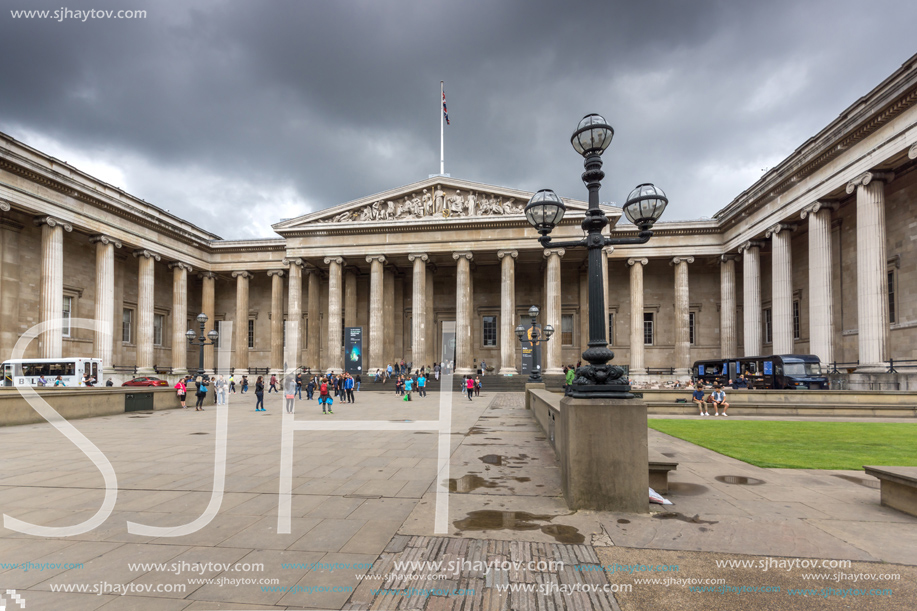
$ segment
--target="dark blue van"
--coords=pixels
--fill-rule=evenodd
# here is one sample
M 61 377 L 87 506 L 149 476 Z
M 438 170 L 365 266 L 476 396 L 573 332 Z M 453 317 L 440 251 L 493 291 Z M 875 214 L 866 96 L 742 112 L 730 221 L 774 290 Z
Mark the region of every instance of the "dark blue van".
M 692 377 L 695 382 L 700 381 L 706 384 L 721 384 L 725 386 L 732 385 L 742 374 L 749 388 L 762 389 L 829 389 L 829 382 L 818 357 L 814 355 L 773 355 L 769 356 L 742 357 L 727 359 L 714 359 L 697 361 L 693 364 Z

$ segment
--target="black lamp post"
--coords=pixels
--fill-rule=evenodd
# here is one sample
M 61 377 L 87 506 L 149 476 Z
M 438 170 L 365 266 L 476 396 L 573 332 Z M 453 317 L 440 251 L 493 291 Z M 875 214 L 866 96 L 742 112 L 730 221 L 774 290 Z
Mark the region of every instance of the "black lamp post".
M 198 376 L 204 377 L 204 347 L 210 345 L 215 345 L 216 340 L 219 338 L 219 333 L 214 329 L 209 332 L 205 338 L 205 326 L 208 318 L 205 313 L 201 313 L 196 317 L 200 325 L 200 334 L 198 338 L 196 333 L 190 329 L 185 333 L 190 345 L 200 347 Z M 206 341 L 208 337 L 210 341 Z
M 648 183 L 639 185 L 630 193 L 623 207 L 624 214 L 639 230 L 638 236 L 631 238 L 611 238 L 601 235 L 609 220 L 599 206 L 599 193 L 601 181 L 604 177 L 601 155 L 611 142 L 615 131 L 600 115 L 590 114 L 583 118 L 571 138 L 573 148 L 585 158 L 582 178 L 589 192 L 588 209 L 580 227 L 588 234 L 582 240 L 555 242 L 548 235 L 561 221 L 566 210 L 562 200 L 550 189 L 539 190 L 530 200 L 525 209 L 527 220 L 542 235 L 538 239 L 544 248 L 567 248 L 588 247 L 589 337 L 588 348 L 581 356 L 589 364 L 578 368 L 570 393 L 575 398 L 632 398 L 629 384 L 622 378 L 624 369 L 607 364 L 615 355 L 607 348 L 604 291 L 601 260 L 603 247 L 610 245 L 644 244 L 651 238 L 653 225 L 661 216 L 668 202 L 663 191 Z
M 515 333 L 520 342 L 530 341 L 532 348 L 532 369 L 528 382 L 533 383 L 538 383 L 542 382 L 541 371 L 541 363 L 535 361 L 535 348 L 549 341 L 554 332 L 554 328 L 550 325 L 546 325 L 543 330 L 543 337 L 542 337 L 536 324 L 536 320 L 539 313 L 539 308 L 534 305 L 529 309 L 528 313 L 531 319 L 531 335 L 527 340 L 526 335 L 526 328 L 520 323 L 515 329 Z

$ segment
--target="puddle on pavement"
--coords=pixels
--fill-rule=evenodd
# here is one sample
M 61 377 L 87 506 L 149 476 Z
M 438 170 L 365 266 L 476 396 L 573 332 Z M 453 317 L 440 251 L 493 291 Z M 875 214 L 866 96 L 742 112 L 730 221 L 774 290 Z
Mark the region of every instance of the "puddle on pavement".
M 487 464 L 498 466 L 502 466 L 502 456 L 498 455 L 490 454 L 478 458 L 482 461 Z
M 673 494 L 685 496 L 694 496 L 706 493 L 709 489 L 705 486 L 691 483 L 675 482 L 670 482 L 668 485 L 668 490 L 670 494 Z
M 751 485 L 749 486 L 760 485 L 767 483 L 763 480 L 744 476 L 722 475 L 720 476 L 716 476 L 714 479 L 720 482 L 733 485 Z
M 832 474 L 832 476 L 866 487 L 876 489 L 880 489 L 880 481 L 873 479 L 843 474 Z
M 449 492 L 464 493 L 472 492 L 480 488 L 497 488 L 499 484 L 491 480 L 485 479 L 477 475 L 469 474 L 459 478 L 450 478 L 448 481 Z
M 470 435 L 476 435 L 485 434 L 485 429 L 475 426 L 471 427 L 465 435 L 467 436 Z
M 207 435 L 210 433 L 204 432 L 196 432 L 194 433 L 189 434 L 191 435 Z
M 719 523 L 716 521 L 701 520 L 698 514 L 692 517 L 688 517 L 681 513 L 669 512 L 661 512 L 659 513 L 655 513 L 652 517 L 655 519 L 666 520 L 673 519 L 688 523 L 701 524 L 714 524 Z
M 527 512 L 513 511 L 479 510 L 468 513 L 465 519 L 454 521 L 453 525 L 461 531 L 469 530 L 473 531 L 484 530 L 505 530 L 522 531 L 539 530 L 553 537 L 558 543 L 579 544 L 584 542 L 585 538 L 576 528 L 571 526 L 550 524 L 541 525 L 534 523 L 540 521 L 551 522 L 556 516 L 532 514 Z

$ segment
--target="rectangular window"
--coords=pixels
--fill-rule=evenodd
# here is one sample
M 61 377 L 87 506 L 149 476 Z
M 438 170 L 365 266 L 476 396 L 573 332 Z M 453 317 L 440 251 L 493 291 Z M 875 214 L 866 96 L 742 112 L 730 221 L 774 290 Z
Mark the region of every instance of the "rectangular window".
M 887 272 L 887 286 L 889 310 L 889 323 L 896 323 L 895 298 L 895 274 L 893 270 Z
M 696 313 L 692 311 L 689 314 L 688 328 L 689 332 L 689 345 L 696 345 Z
M 122 326 L 122 342 L 130 344 L 132 341 L 132 325 L 133 311 L 130 309 L 123 309 Z
M 73 298 L 68 296 L 63 296 L 62 325 L 62 333 L 63 337 L 70 337 L 70 322 L 73 303 Z
M 773 342 L 773 329 L 772 312 L 771 308 L 767 308 L 763 310 L 764 318 L 764 343 L 769 344 Z
M 496 347 L 497 343 L 496 339 L 497 335 L 497 316 L 483 316 L 483 347 Z
M 154 314 L 153 343 L 155 345 L 160 347 L 163 343 L 163 337 L 164 315 L 160 314 Z
M 608 315 L 608 346 L 614 345 L 614 332 L 615 328 L 614 325 L 615 315 L 613 312 Z
M 793 300 L 793 339 L 800 339 L 801 335 L 800 326 L 800 302 L 797 300 Z
M 653 345 L 654 341 L 654 313 L 650 312 L 644 312 L 644 345 Z
M 254 346 L 254 320 L 250 319 L 248 321 L 248 348 L 253 350 Z
M 220 350 L 221 348 L 224 336 L 223 321 L 215 321 L 215 328 L 218 333 L 218 338 L 214 341 L 214 350 Z
M 562 345 L 567 346 L 573 346 L 573 326 L 574 328 L 573 320 L 574 318 L 572 314 L 563 314 L 561 322 L 562 338 Z

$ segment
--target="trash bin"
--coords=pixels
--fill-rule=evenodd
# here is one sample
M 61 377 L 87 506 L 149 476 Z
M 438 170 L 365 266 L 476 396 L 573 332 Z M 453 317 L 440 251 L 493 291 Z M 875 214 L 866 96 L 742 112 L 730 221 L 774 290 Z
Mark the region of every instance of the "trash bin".
M 149 392 L 139 392 L 135 393 L 129 393 L 125 394 L 125 412 L 146 411 L 153 411 L 153 393 Z

